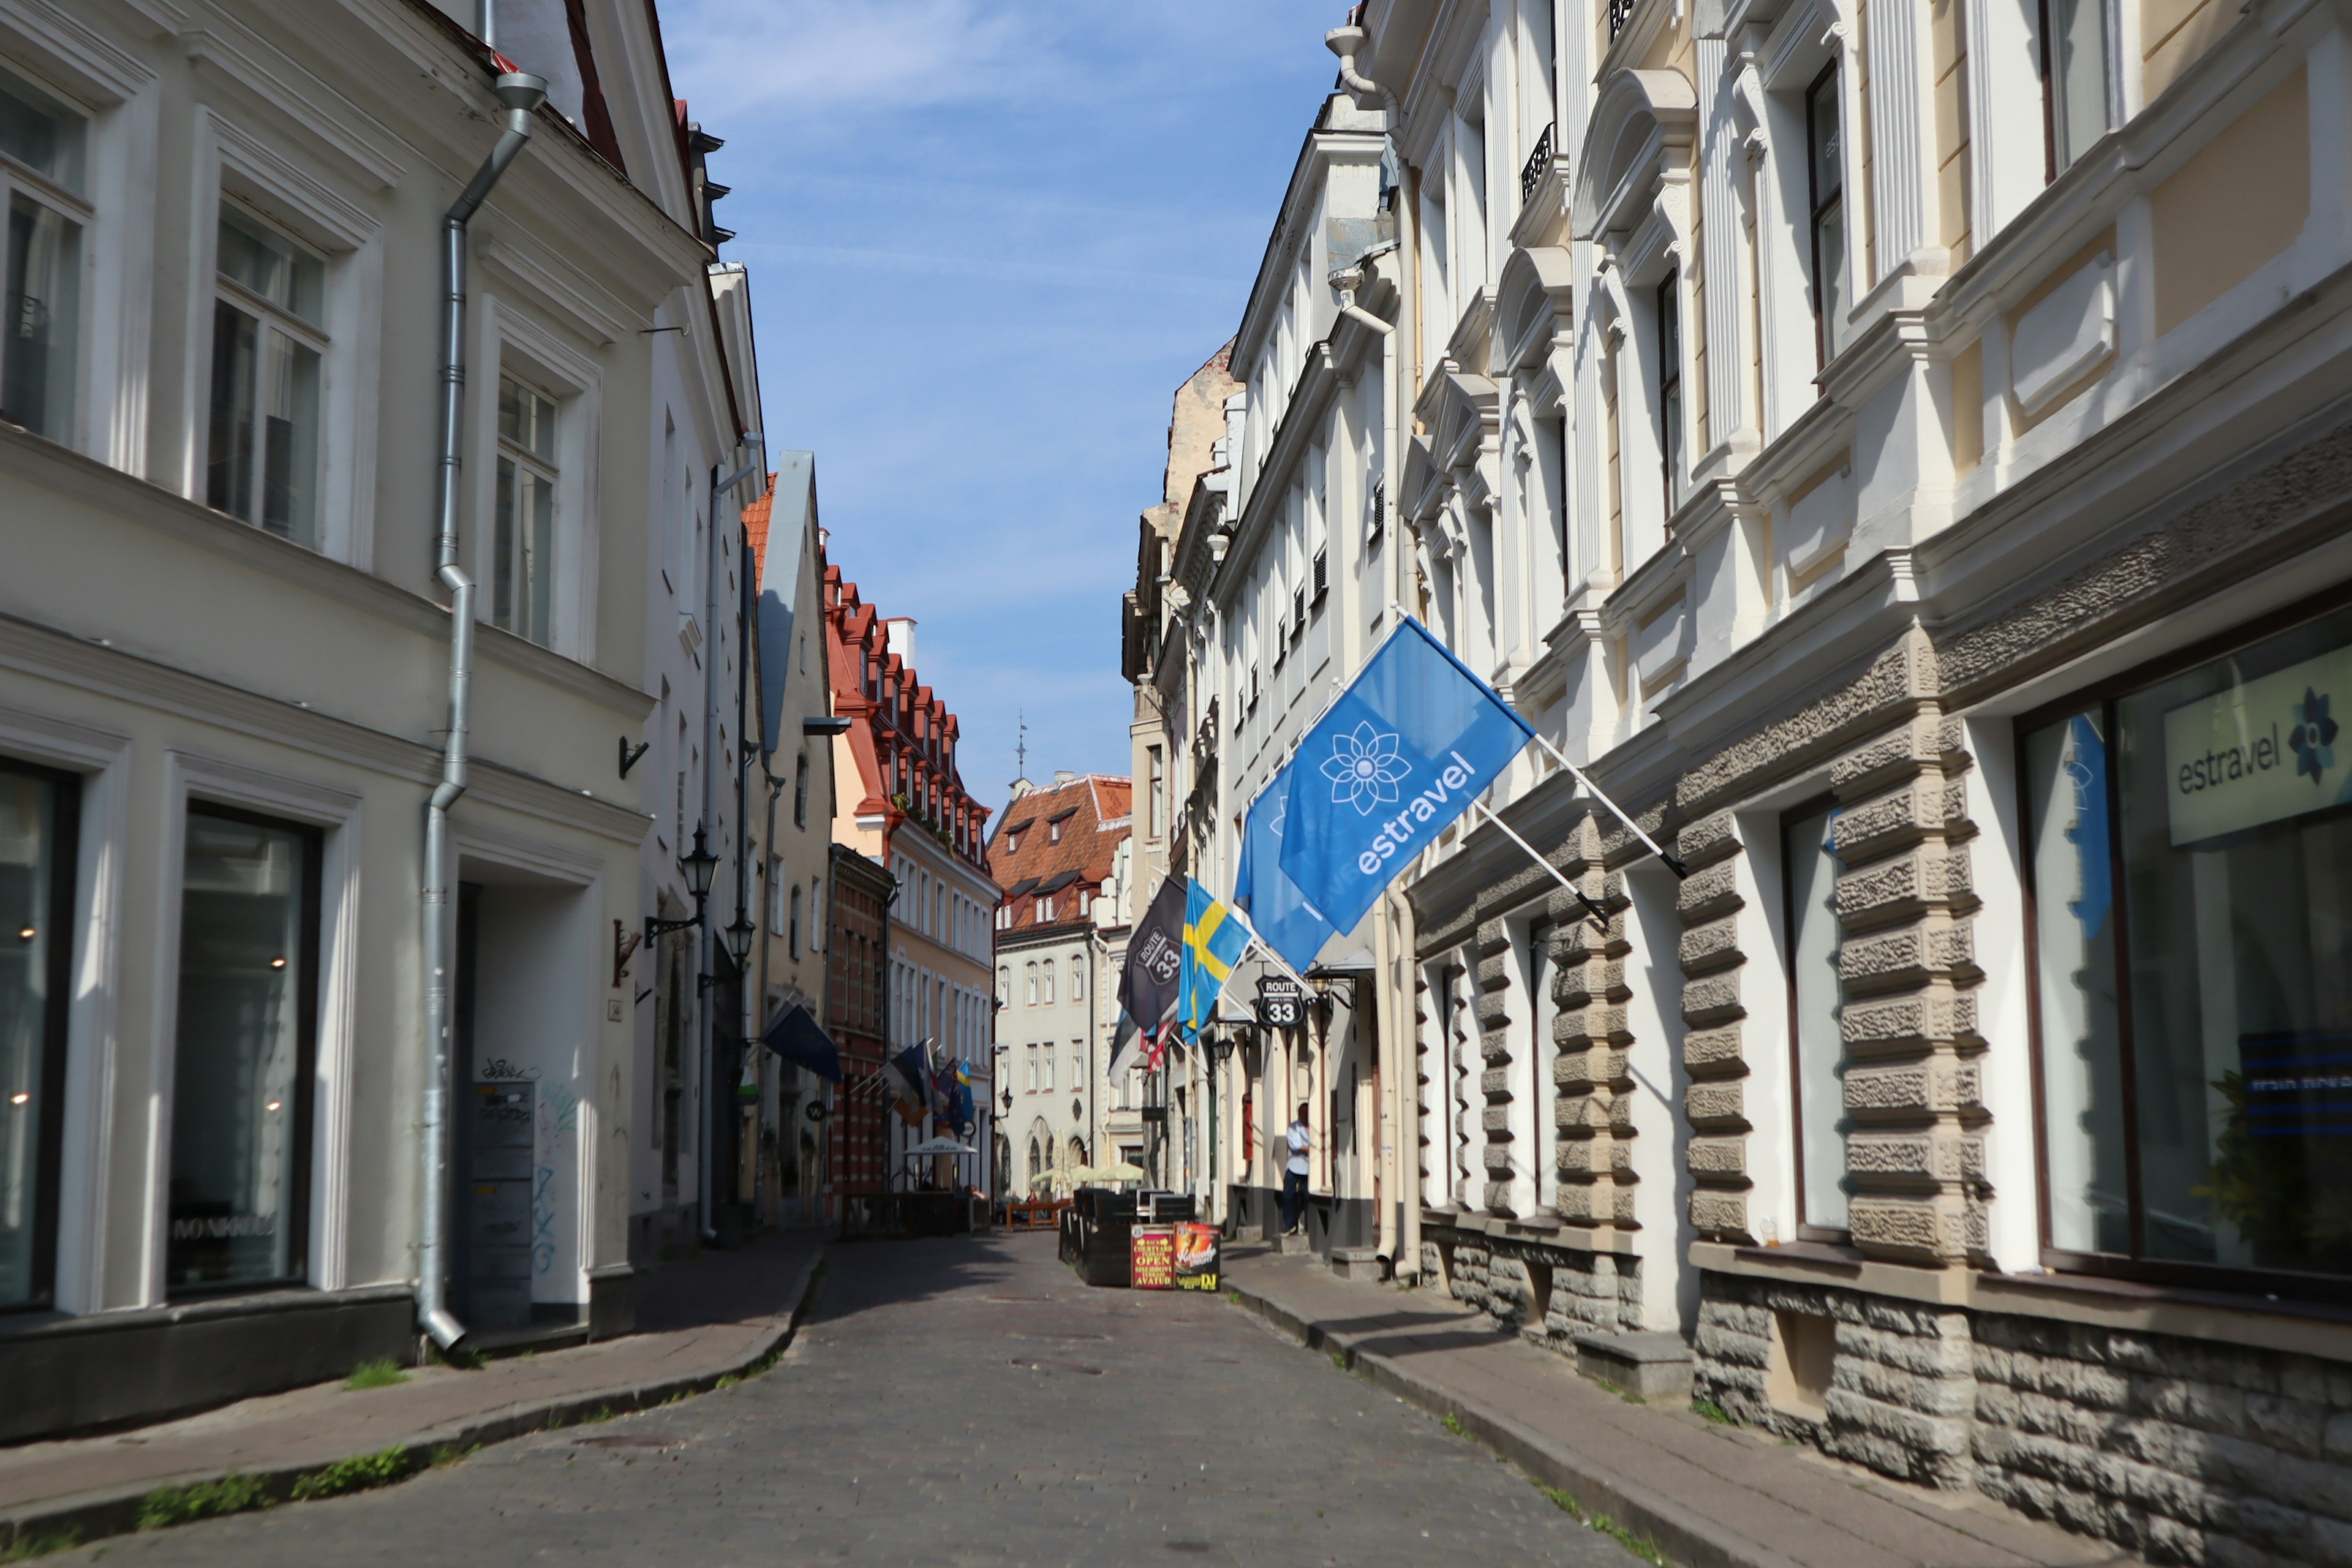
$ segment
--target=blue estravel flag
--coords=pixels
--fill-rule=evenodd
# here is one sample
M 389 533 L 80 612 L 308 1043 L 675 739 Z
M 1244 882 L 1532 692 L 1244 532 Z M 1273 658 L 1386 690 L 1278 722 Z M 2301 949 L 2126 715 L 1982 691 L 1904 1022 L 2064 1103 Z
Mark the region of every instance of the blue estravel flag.
M 1271 781 L 1251 806 L 1246 818 L 1233 902 L 1246 914 L 1259 937 L 1295 970 L 1304 971 L 1315 959 L 1335 929 L 1320 916 L 1282 868 L 1280 858 L 1294 767 L 1286 767 Z
M 1408 616 L 1302 742 L 1293 769 L 1279 865 L 1318 913 L 1338 930 L 1353 928 L 1399 871 L 1481 795 L 1533 737 L 1534 731 L 1495 691 L 1458 661 L 1415 620 Z

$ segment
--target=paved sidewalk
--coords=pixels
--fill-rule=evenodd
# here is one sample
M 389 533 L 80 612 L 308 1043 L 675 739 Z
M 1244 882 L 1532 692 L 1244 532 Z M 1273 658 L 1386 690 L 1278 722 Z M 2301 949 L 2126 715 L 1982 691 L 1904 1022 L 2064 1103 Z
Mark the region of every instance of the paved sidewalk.
M 1753 1430 L 1716 1426 L 1687 1411 L 1633 1404 L 1578 1374 L 1570 1361 L 1496 1329 L 1486 1316 L 1429 1292 L 1339 1281 L 1318 1258 L 1228 1251 L 1224 1281 L 1280 1332 L 1345 1359 L 1352 1369 L 1501 1451 L 1539 1480 L 1654 1542 L 1676 1568 L 2082 1568 L 2135 1563 L 2111 1546 L 2031 1521 L 1976 1494 L 1946 1495 L 1889 1482 Z
M 127 1433 L 0 1448 L 0 1554 L 19 1544 L 70 1534 L 83 1542 L 136 1528 L 141 1502 L 156 1488 L 180 1488 L 236 1473 L 267 1480 L 281 1497 L 297 1479 L 346 1458 L 399 1447 L 419 1465 L 441 1448 L 461 1450 L 596 1415 L 656 1405 L 677 1394 L 702 1392 L 782 1347 L 793 1331 L 825 1245 L 822 1233 L 786 1233 L 660 1268 L 642 1281 L 638 1333 L 588 1345 L 495 1361 L 478 1371 L 436 1366 L 408 1370 L 406 1383 L 352 1392 L 334 1382 L 255 1399 Z

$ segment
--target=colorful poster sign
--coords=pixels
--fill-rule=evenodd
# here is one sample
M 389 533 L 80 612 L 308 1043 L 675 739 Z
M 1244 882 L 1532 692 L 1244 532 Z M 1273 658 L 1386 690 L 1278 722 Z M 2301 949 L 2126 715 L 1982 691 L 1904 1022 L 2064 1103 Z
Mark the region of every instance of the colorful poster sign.
M 2352 736 L 2338 736 L 2345 704 L 2352 700 L 2352 648 L 2341 648 L 2169 710 L 2164 716 L 2170 844 L 2181 847 L 2352 801 Z
M 1130 1283 L 1134 1289 L 1168 1290 L 1175 1288 L 1175 1227 L 1137 1226 L 1131 1231 Z
M 1184 1221 L 1174 1226 L 1174 1285 L 1177 1289 L 1214 1292 L 1220 1288 L 1221 1241 L 1216 1226 Z

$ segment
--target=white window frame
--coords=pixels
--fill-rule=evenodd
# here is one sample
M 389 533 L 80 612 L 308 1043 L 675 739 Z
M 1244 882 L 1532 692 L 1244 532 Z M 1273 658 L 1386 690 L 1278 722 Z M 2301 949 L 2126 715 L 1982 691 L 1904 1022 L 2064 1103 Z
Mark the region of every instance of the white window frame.
M 478 584 L 476 615 L 482 626 L 495 626 L 489 584 L 494 579 L 499 375 L 510 374 L 554 399 L 557 423 L 551 635 L 545 646 L 557 654 L 587 663 L 596 644 L 595 604 L 599 575 L 596 461 L 601 424 L 602 373 L 593 362 L 506 297 L 477 290 L 466 424 L 470 458 L 467 466 L 468 525 L 461 549 Z
M 183 374 L 188 433 L 179 482 L 183 494 L 201 504 L 205 500 L 215 299 L 219 297 L 217 240 L 224 203 L 234 205 L 311 250 L 325 262 L 319 332 L 326 342 L 320 367 L 316 552 L 367 571 L 373 569 L 377 414 L 383 295 L 381 226 L 352 193 L 306 173 L 279 151 L 215 108 L 196 114 L 195 185 L 189 205 L 189 273 L 185 303 L 191 351 Z
M 68 399 L 58 429 L 44 432 L 45 438 L 79 448 L 89 401 L 87 381 L 89 356 L 86 343 L 96 318 L 89 297 L 95 266 L 90 252 L 98 233 L 98 207 L 87 190 L 92 183 L 91 156 L 95 118 L 81 104 L 9 60 L 9 72 L 57 101 L 62 113 L 79 121 L 83 141 L 83 192 L 79 193 L 0 153 L 0 216 L 9 212 L 16 193 L 71 221 L 79 230 L 75 283 L 76 309 L 72 328 L 72 359 L 62 367 L 68 378 Z M 5 339 L 0 339 L 0 372 L 5 369 L 7 352 Z

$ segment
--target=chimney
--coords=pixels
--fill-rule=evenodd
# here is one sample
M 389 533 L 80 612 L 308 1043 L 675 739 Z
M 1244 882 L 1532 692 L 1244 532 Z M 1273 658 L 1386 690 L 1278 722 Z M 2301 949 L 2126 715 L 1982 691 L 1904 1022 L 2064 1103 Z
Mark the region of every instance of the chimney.
M 915 647 L 917 621 L 911 617 L 897 617 L 886 620 L 887 651 L 900 659 L 904 668 L 911 669 L 916 666 Z
M 1078 776 L 1076 773 L 1065 770 L 1057 770 L 1054 775 L 1055 786 L 1058 788 L 1076 783 Z

